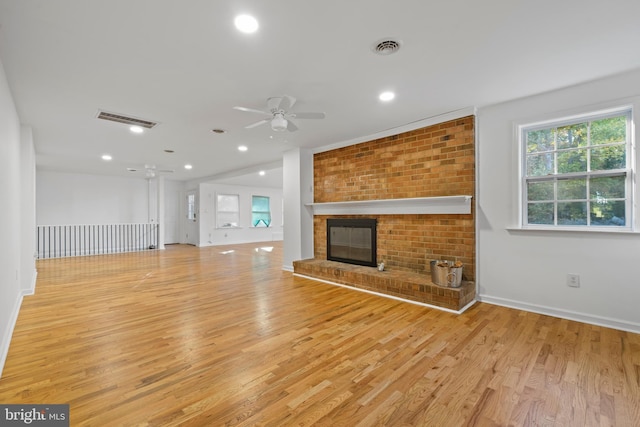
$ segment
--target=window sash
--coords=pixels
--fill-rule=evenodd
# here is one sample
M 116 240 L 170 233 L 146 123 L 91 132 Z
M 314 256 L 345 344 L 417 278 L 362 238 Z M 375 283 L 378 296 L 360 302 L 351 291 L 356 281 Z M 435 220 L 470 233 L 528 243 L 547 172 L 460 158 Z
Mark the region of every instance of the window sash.
M 520 126 L 521 167 L 522 172 L 521 177 L 522 225 L 527 227 L 544 228 L 556 228 L 560 226 L 567 226 L 573 229 L 592 229 L 596 228 L 615 229 L 631 229 L 633 224 L 632 211 L 633 199 L 632 140 L 632 112 L 630 108 L 612 110 L 604 114 L 593 113 L 568 120 L 551 121 L 533 126 Z M 553 149 L 532 152 L 528 152 L 528 134 L 535 131 L 556 129 L 584 123 L 587 127 L 587 140 L 585 145 L 566 148 L 558 148 L 557 135 L 554 134 Z M 599 144 L 593 143 L 590 122 L 624 116 L 626 121 L 625 140 L 618 142 L 610 142 Z M 594 179 L 607 177 L 624 177 L 624 197 L 616 197 L 608 198 L 603 202 L 596 198 L 591 198 L 590 183 Z M 623 202 L 625 214 L 624 225 L 614 225 L 592 224 L 592 208 L 599 203 L 608 203 Z M 591 170 L 592 156 L 594 150 L 617 146 L 624 147 L 625 163 L 624 168 Z M 575 225 L 559 224 L 558 204 L 564 203 L 585 203 L 585 224 Z M 583 149 L 586 153 L 586 171 L 558 173 L 558 153 L 576 152 Z M 560 199 L 558 192 L 558 182 L 570 179 L 585 179 L 586 184 L 585 197 L 576 199 Z M 538 175 L 529 175 L 528 162 L 531 156 L 538 155 L 553 155 L 553 170 L 550 174 Z M 529 223 L 530 207 L 537 205 L 541 206 L 545 204 L 553 204 L 553 223 Z M 553 182 L 553 199 L 529 200 L 528 188 L 530 183 L 543 183 Z
M 225 228 L 238 227 L 240 219 L 239 199 L 239 195 L 235 194 L 216 194 L 216 224 L 217 228 Z
M 252 198 L 252 220 L 251 225 L 254 227 L 260 227 L 261 222 L 264 227 L 269 227 L 271 223 L 271 219 L 270 198 L 267 196 L 257 196 L 253 195 Z

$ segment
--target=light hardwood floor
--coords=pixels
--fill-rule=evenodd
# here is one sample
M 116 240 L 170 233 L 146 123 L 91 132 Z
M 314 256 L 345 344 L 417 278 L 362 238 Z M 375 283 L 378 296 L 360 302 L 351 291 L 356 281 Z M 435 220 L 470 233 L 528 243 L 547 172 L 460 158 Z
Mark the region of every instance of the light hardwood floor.
M 479 303 L 460 316 L 304 279 L 282 271 L 282 244 L 276 243 L 271 252 L 259 248 L 275 244 L 271 243 L 219 247 L 170 246 L 163 251 L 39 261 L 36 295 L 25 297 L 0 384 L 0 403 L 70 403 L 71 426 L 151 425 L 156 426 L 460 426 L 464 425 L 569 426 L 640 426 L 640 335 Z

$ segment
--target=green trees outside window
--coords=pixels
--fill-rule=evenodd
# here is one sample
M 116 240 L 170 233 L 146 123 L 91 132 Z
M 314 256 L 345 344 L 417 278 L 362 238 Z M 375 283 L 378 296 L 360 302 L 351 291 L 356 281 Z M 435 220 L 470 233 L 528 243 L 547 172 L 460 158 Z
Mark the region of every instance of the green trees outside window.
M 532 127 L 525 127 L 522 131 L 522 140 L 524 145 L 523 190 L 525 205 L 524 224 L 530 225 L 579 226 L 600 226 L 623 227 L 628 225 L 627 213 L 630 204 L 628 154 L 630 150 L 630 130 L 631 110 L 625 110 L 575 121 Z

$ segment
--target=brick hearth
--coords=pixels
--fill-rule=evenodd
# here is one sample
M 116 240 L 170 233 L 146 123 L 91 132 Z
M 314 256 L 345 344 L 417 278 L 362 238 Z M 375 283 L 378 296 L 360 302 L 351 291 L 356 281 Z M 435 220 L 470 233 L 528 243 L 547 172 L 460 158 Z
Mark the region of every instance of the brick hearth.
M 294 273 L 352 287 L 376 292 L 452 310 L 459 311 L 475 299 L 475 283 L 470 281 L 463 281 L 459 288 L 450 288 L 439 286 L 433 283 L 430 276 L 423 274 L 404 271 L 386 270 L 381 272 L 372 267 L 366 267 L 325 260 L 307 259 L 294 262 Z

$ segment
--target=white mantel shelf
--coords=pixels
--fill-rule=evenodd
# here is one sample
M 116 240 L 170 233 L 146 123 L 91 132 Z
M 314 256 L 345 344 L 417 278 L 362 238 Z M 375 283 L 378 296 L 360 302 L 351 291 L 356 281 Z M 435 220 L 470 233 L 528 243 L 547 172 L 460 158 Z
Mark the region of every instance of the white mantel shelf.
M 470 214 L 472 196 L 466 195 L 458 196 L 427 197 L 419 198 L 389 199 L 374 200 L 318 203 L 310 203 L 304 205 L 313 209 L 314 215 L 358 215 L 362 214 L 383 215 L 388 214 L 392 215 L 403 214 Z

